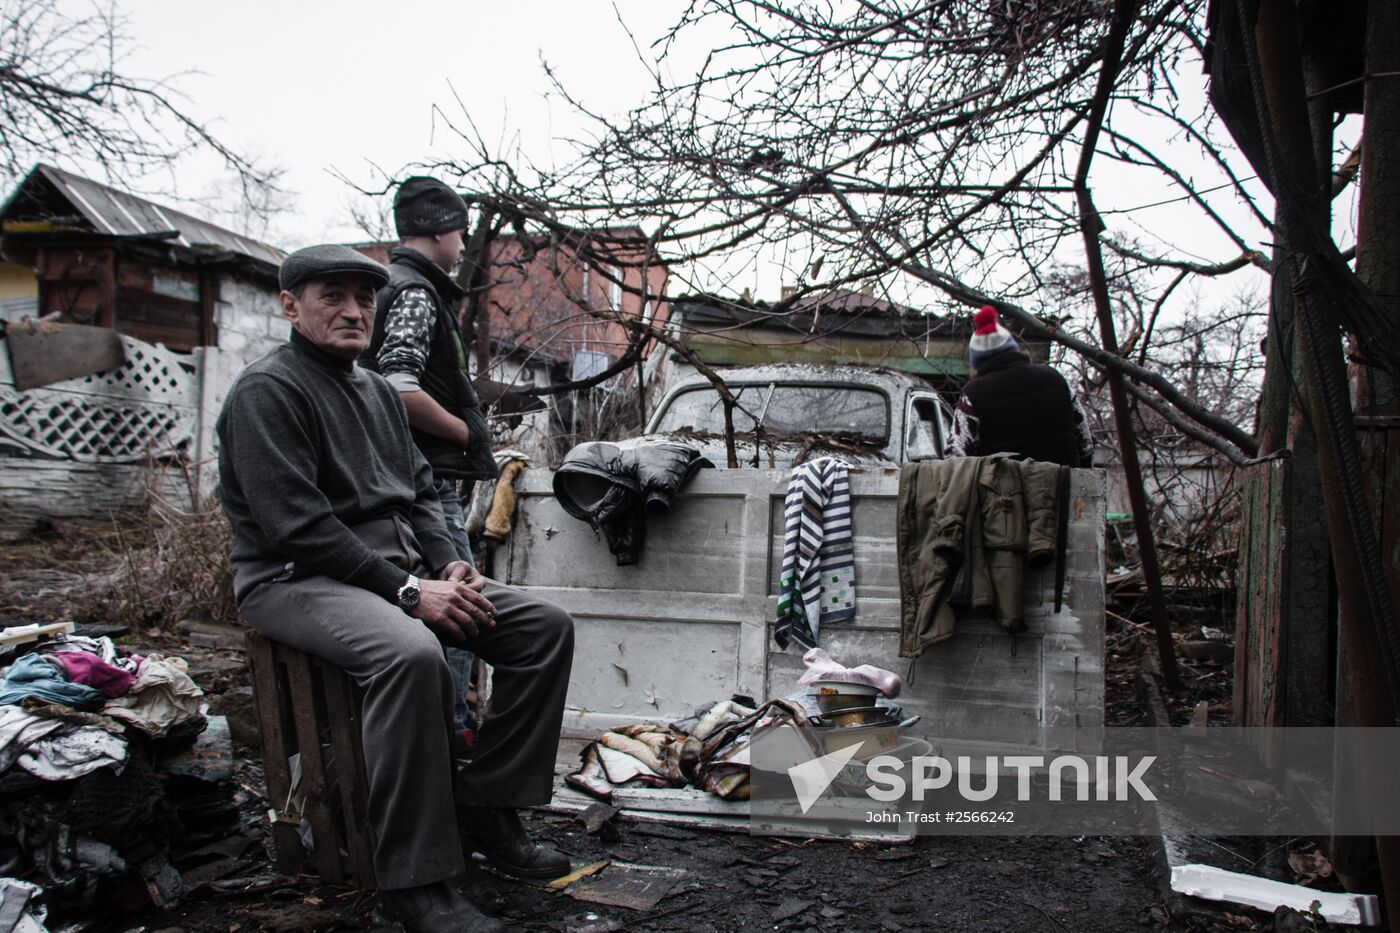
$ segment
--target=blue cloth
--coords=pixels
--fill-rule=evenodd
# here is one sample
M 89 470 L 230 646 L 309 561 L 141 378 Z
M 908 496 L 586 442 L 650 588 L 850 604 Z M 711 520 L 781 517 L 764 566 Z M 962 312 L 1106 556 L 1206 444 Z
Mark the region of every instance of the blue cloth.
M 439 499 L 448 535 L 459 557 L 475 567 L 475 562 L 469 537 L 466 529 L 462 501 L 458 494 L 455 480 L 434 477 L 434 487 Z
M 55 666 L 39 654 L 29 654 L 18 659 L 9 669 L 0 685 L 0 705 L 17 705 L 26 697 L 32 696 L 44 700 L 82 709 L 97 709 L 107 701 L 105 695 L 99 690 L 87 685 L 73 683 Z
M 473 727 L 470 707 L 466 699 L 475 658 L 472 652 L 445 645 L 444 654 L 453 682 L 453 716 L 455 729 L 459 732 Z M 448 534 L 460 558 L 475 566 L 470 542 L 465 525 L 463 508 L 454 480 L 437 477 L 433 482 L 439 498 Z

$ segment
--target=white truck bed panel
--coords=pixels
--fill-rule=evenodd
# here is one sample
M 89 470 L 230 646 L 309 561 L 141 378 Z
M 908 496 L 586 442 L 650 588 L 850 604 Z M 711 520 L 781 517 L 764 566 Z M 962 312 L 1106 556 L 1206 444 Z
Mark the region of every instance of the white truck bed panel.
M 686 717 L 698 706 L 739 692 L 761 699 L 793 693 L 803 668 L 800 650 L 778 651 L 768 632 L 776 609 L 787 471 L 701 470 L 677 498 L 669 514 L 648 519 L 646 542 L 639 565 L 619 568 L 600 536 L 562 510 L 553 497 L 549 470 L 528 470 L 521 477 L 513 535 L 494 555 L 494 571 L 504 582 L 536 592 L 569 610 L 576 619 L 577 644 L 564 727 L 566 735 L 589 738 L 617 724 Z M 1029 571 L 1026 582 L 1027 628 L 1013 637 L 987 618 L 961 617 L 954 637 L 927 650 L 910 675 L 909 661 L 898 657 L 899 602 L 894 528 L 898 471 L 851 472 L 856 562 L 857 620 L 821 630 L 820 644 L 843 664 L 870 663 L 897 671 L 907 682 L 898 701 L 908 714 L 924 717 L 915 731 L 933 740 L 974 740 L 1052 750 L 1095 751 L 1103 725 L 1104 579 L 1104 478 L 1097 470 L 1074 470 L 1065 607 L 1053 613 L 1053 568 Z

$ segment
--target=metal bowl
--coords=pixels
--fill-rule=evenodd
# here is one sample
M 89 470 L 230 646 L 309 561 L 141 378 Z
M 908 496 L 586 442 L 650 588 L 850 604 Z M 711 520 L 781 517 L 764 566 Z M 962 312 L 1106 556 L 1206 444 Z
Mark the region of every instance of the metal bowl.
M 836 694 L 866 696 L 873 699 L 879 692 L 873 685 L 832 680 L 816 680 L 811 683 L 812 691 L 818 694 Z
M 816 692 L 814 695 L 820 712 L 825 714 L 847 709 L 869 707 L 871 697 L 863 695 L 846 694 L 831 692 Z
M 901 712 L 893 707 L 870 706 L 837 710 L 826 713 L 818 718 L 821 725 L 839 727 L 889 725 L 897 723 Z

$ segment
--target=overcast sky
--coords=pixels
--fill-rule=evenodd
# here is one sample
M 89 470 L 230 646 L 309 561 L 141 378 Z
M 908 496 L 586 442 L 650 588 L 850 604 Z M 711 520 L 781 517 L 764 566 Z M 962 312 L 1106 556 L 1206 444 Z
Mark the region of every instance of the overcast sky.
M 597 113 L 616 115 L 644 98 L 649 86 L 648 73 L 622 23 L 630 27 L 644 56 L 686 5 L 684 0 L 538 0 L 531 2 L 362 2 L 358 0 L 247 0 L 241 3 L 179 3 L 172 0 L 118 0 L 137 47 L 125 62 L 127 72 L 150 78 L 172 76 L 189 112 L 210 122 L 213 130 L 238 149 L 285 168 L 291 207 L 268 228 L 249 231 L 287 249 L 313 242 L 362 240 L 365 234 L 352 220 L 350 204 L 366 202 L 332 174 L 335 170 L 367 186 L 377 182 L 376 164 L 392 174 L 414 162 L 451 154 L 454 137 L 433 112 L 435 103 L 459 118 L 454 90 L 488 141 L 519 135 L 521 147 L 536 162 L 564 156 L 582 125 L 553 94 L 540 59 L 547 59 L 565 84 Z M 1112 226 L 1134 236 L 1182 228 L 1191 235 L 1172 237 L 1203 261 L 1228 260 L 1233 250 L 1160 176 L 1115 181 L 1111 168 L 1097 174 L 1095 197 Z M 234 190 L 215 160 L 206 156 L 181 161 L 177 192 L 157 192 L 229 205 L 237 202 Z M 771 262 L 743 273 L 756 297 L 772 298 L 792 272 Z M 1205 84 L 1196 65 L 1179 82 L 1188 93 L 1199 93 Z M 1242 210 L 1228 191 L 1213 195 L 1222 214 Z M 76 14 L 91 8 L 91 0 L 61 0 Z M 237 229 L 238 219 L 190 208 Z M 1162 207 L 1115 213 L 1166 199 Z
M 153 78 L 189 71 L 175 81 L 191 110 L 237 147 L 287 168 L 286 187 L 296 194 L 295 211 L 279 219 L 268 238 L 283 246 L 363 236 L 349 219 L 353 193 L 330 173 L 334 169 L 366 185 L 377 180 L 372 164 L 393 172 L 410 163 L 451 152 L 452 135 L 433 114 L 434 103 L 458 117 L 453 87 L 488 140 L 498 140 L 507 128 L 537 160 L 564 148 L 554 141 L 580 131 L 565 105 L 549 101 L 550 85 L 540 61 L 543 53 L 569 87 L 603 112 L 621 111 L 641 97 L 648 78 L 618 17 L 646 38 L 660 35 L 684 5 L 674 0 L 507 2 L 320 2 L 249 0 L 238 3 L 193 3 L 170 0 L 120 0 L 139 47 L 126 63 L 130 72 Z M 189 160 L 179 173 L 180 195 L 201 197 L 216 183 L 217 169 L 208 159 Z M 85 0 L 67 0 L 67 5 L 80 10 Z

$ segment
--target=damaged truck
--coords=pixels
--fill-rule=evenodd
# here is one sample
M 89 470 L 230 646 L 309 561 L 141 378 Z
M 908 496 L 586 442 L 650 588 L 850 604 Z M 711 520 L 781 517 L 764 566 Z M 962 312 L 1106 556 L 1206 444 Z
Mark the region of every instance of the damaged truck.
M 803 648 L 794 642 L 781 649 L 773 636 L 784 557 L 784 512 L 794 464 L 832 456 L 848 465 L 854 586 L 852 617 L 820 628 L 820 647 L 843 665 L 867 664 L 901 674 L 905 685 L 899 699 L 904 717 L 920 717 L 918 732 L 934 745 L 947 739 L 1025 750 L 1088 752 L 1100 746 L 1104 718 L 1104 477 L 1095 470 L 1073 470 L 1064 496 L 1060 559 L 1024 572 L 1024 624 L 1012 632 L 983 610 L 959 609 L 954 633 L 913 658 L 901 655 L 902 602 L 897 525 L 901 465 L 941 458 L 951 422 L 951 401 L 967 376 L 965 328 L 952 321 L 851 301 L 778 316 L 751 309 L 675 303 L 686 343 L 706 365 L 722 373 L 741 406 L 733 412 L 738 469 L 727 469 L 722 398 L 706 377 L 679 367 L 641 436 L 613 445 L 617 462 L 650 445 L 688 449 L 683 484 L 662 507 L 648 510 L 638 496 L 646 538 L 630 561 L 615 558 L 604 536 L 560 502 L 558 477 L 547 469 L 526 469 L 519 478 L 513 531 L 491 554 L 489 572 L 505 583 L 537 593 L 569 610 L 576 621 L 576 652 L 566 708 L 561 764 L 605 731 L 687 719 L 732 697 L 747 707 L 802 694 Z M 732 800 L 708 802 L 646 787 L 618 795 L 622 806 L 643 810 L 732 815 Z

